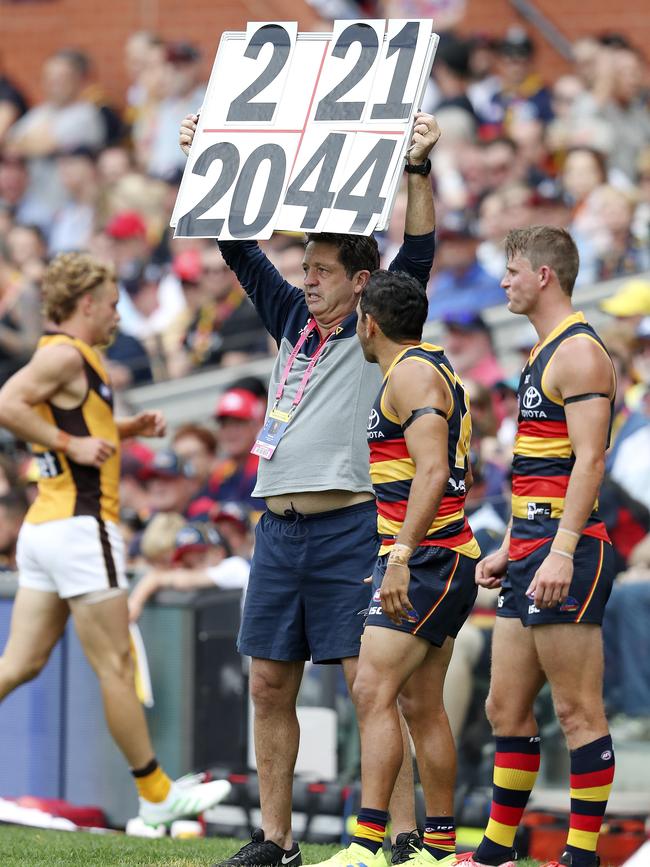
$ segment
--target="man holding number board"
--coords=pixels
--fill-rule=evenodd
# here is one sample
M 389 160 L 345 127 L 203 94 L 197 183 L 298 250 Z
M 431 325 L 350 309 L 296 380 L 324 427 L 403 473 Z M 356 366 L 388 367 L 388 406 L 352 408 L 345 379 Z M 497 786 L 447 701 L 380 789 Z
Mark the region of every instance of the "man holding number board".
M 250 689 L 255 708 L 255 743 L 263 827 L 225 866 L 301 864 L 301 853 L 291 831 L 292 782 L 299 741 L 296 700 L 306 659 L 319 663 L 341 662 L 349 689 L 354 679 L 369 591 L 363 580 L 372 573 L 378 548 L 375 502 L 369 475 L 366 432 L 371 405 L 381 383 L 377 366 L 365 362 L 356 334 L 356 309 L 360 293 L 380 263 L 376 240 L 371 236 L 329 233 L 308 235 L 303 263 L 304 289 L 299 289 L 286 282 L 254 241 L 218 241 L 221 251 L 280 348 L 270 381 L 267 419 L 253 450 L 261 457 L 255 494 L 266 498 L 267 508 L 256 529 L 256 544 L 239 639 L 239 652 L 251 656 Z M 440 134 L 435 118 L 417 112 L 407 158 L 408 196 L 404 243 L 389 269 L 408 273 L 426 287 L 433 259 L 435 218 L 428 156 Z M 181 124 L 180 145 L 188 154 L 199 117 L 189 116 Z

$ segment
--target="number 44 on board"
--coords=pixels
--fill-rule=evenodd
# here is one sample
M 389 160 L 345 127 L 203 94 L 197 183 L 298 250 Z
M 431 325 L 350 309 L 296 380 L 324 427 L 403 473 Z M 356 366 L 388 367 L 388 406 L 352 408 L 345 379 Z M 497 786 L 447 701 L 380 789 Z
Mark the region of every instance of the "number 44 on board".
M 433 61 L 438 38 L 431 30 L 431 19 L 335 21 L 332 33 L 298 33 L 296 22 L 250 22 L 245 33 L 224 33 L 219 45 L 197 129 L 171 220 L 177 237 L 212 237 L 226 239 L 268 238 L 274 230 L 354 233 L 367 235 L 387 225 L 409 145 L 414 114 L 419 107 Z

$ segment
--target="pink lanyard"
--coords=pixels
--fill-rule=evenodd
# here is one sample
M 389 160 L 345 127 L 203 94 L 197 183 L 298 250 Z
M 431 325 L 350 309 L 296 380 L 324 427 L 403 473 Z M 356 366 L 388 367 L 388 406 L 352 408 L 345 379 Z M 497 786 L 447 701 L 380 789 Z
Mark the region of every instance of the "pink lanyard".
M 294 362 L 299 352 L 308 338 L 316 327 L 316 320 L 310 319 L 303 330 L 300 338 L 290 354 L 284 369 L 275 394 L 275 405 L 277 405 L 283 395 L 285 386 Z M 326 345 L 330 338 L 334 334 L 335 330 L 334 328 L 319 345 L 311 359 L 304 373 L 292 402 L 292 411 L 298 406 L 303 396 L 316 364 Z

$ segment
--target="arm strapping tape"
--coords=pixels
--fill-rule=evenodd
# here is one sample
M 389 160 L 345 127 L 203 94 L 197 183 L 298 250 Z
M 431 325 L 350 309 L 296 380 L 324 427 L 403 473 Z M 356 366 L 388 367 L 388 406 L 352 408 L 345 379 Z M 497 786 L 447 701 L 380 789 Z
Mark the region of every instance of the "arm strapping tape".
M 403 432 L 416 420 L 423 415 L 430 414 L 435 414 L 441 417 L 447 421 L 446 413 L 436 407 L 426 406 L 428 407 L 419 408 L 414 410 L 406 421 L 401 426 Z
M 566 404 L 584 401 L 596 398 L 605 398 L 610 401 L 609 395 L 605 393 L 590 392 L 587 393 L 576 395 L 569 397 L 564 400 L 564 404 Z

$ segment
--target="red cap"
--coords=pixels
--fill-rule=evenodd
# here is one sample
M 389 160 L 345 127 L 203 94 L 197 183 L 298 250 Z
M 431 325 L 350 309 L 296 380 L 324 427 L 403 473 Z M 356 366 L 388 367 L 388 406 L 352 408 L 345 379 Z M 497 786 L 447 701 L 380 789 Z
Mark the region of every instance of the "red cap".
M 261 407 L 259 399 L 250 392 L 244 389 L 232 389 L 223 393 L 217 403 L 214 414 L 216 418 L 228 417 L 246 420 L 250 420 L 259 419 L 261 415 Z
M 180 253 L 174 257 L 172 267 L 173 272 L 181 281 L 193 283 L 198 283 L 200 279 L 202 271 L 202 266 L 200 252 L 191 248 Z
M 117 214 L 110 220 L 105 229 L 106 234 L 110 237 L 120 240 L 140 237 L 145 238 L 147 233 L 146 225 L 141 215 L 135 211 L 124 211 Z

